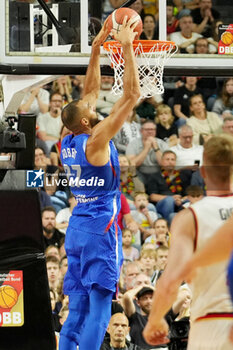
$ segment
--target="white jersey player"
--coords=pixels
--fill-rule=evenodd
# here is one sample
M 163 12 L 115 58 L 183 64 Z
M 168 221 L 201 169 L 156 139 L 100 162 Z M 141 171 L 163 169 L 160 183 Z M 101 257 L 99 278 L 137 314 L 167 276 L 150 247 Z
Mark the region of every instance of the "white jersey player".
M 231 168 L 233 164 L 233 141 L 231 137 L 225 136 L 214 136 L 204 145 L 204 157 L 201 172 L 207 186 L 207 197 L 194 204 L 191 209 L 185 209 L 174 217 L 171 228 L 172 238 L 171 247 L 169 253 L 167 267 L 159 281 L 155 292 L 152 309 L 147 325 L 144 331 L 144 336 L 147 342 L 154 345 L 168 342 L 168 327 L 163 318 L 176 298 L 177 291 L 182 281 L 180 273 L 195 250 L 199 250 L 231 214 L 233 207 L 233 196 L 230 189 L 231 177 Z M 188 350 L 229 350 L 233 348 L 228 337 L 233 318 L 233 310 L 226 284 L 226 263 L 221 262 L 212 266 L 199 269 L 193 283 L 193 298 L 191 310 L 191 328 L 189 337 Z

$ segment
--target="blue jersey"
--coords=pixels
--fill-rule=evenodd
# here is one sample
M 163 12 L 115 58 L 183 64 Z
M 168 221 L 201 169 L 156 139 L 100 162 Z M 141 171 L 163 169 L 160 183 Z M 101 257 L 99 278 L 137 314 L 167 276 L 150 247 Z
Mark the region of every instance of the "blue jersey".
M 74 209 L 69 224 L 73 227 L 81 227 L 83 232 L 95 232 L 99 234 L 103 234 L 107 232 L 117 217 L 120 209 L 120 171 L 117 151 L 112 141 L 109 144 L 109 162 L 103 166 L 93 166 L 87 161 L 85 153 L 87 141 L 90 135 L 86 134 L 76 135 L 78 136 L 70 135 L 66 136 L 62 141 L 61 154 L 61 160 L 65 170 L 69 182 L 70 188 L 76 199 L 77 205 Z
M 230 261 L 228 268 L 228 272 L 227 274 L 228 280 L 228 284 L 231 297 L 232 303 L 233 301 L 233 253 L 232 253 Z

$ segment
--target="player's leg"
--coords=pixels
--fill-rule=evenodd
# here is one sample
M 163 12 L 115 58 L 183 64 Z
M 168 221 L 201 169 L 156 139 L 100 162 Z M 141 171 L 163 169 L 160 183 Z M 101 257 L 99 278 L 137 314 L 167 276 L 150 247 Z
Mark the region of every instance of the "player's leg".
M 97 285 L 93 285 L 89 297 L 90 302 L 90 306 L 89 313 L 85 321 L 85 325 L 84 325 L 80 339 L 79 346 L 79 350 L 85 350 L 89 349 L 94 350 L 99 350 L 101 345 L 109 322 L 111 315 L 111 308 L 113 293 L 112 291 L 98 287 Z
M 69 313 L 67 319 L 64 324 L 60 333 L 59 348 L 61 350 L 76 350 L 80 340 L 80 334 L 82 330 L 85 319 L 89 311 L 89 296 L 75 293 L 69 296 Z
M 72 241 L 67 243 L 67 236 L 66 238 L 66 248 L 68 260 L 68 269 L 64 281 L 64 294 L 69 295 L 69 313 L 67 319 L 64 324 L 60 333 L 59 348 L 61 350 L 76 350 L 79 343 L 80 335 L 85 319 L 89 311 L 89 296 L 87 290 L 83 286 L 81 282 L 81 266 L 80 261 L 81 251 L 81 247 L 76 247 L 76 251 L 68 246 L 72 245 Z

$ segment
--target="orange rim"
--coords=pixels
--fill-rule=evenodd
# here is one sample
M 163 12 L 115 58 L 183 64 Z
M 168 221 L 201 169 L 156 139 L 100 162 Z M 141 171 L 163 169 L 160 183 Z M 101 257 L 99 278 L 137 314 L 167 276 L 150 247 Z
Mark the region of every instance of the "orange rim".
M 133 42 L 133 47 L 134 51 L 136 50 L 140 42 L 141 44 L 144 52 L 149 52 L 154 45 L 156 45 L 156 51 L 169 51 L 172 45 L 172 49 L 176 47 L 176 46 L 175 42 L 170 41 L 152 40 L 136 40 L 134 41 Z M 112 51 L 115 53 L 119 52 L 116 50 L 120 48 L 121 48 L 121 43 L 117 41 L 108 41 L 104 42 L 103 46 L 106 51 Z

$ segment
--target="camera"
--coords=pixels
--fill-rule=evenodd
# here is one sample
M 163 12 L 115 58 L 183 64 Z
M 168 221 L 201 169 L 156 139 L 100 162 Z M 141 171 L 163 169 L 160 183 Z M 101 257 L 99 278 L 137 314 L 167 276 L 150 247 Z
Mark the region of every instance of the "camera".
M 4 153 L 12 152 L 16 152 L 26 148 L 26 140 L 25 135 L 24 133 L 19 131 L 14 128 L 17 118 L 14 116 L 10 116 L 6 118 L 7 124 L 5 123 L 1 123 L 0 136 L 0 152 L 6 152 Z

